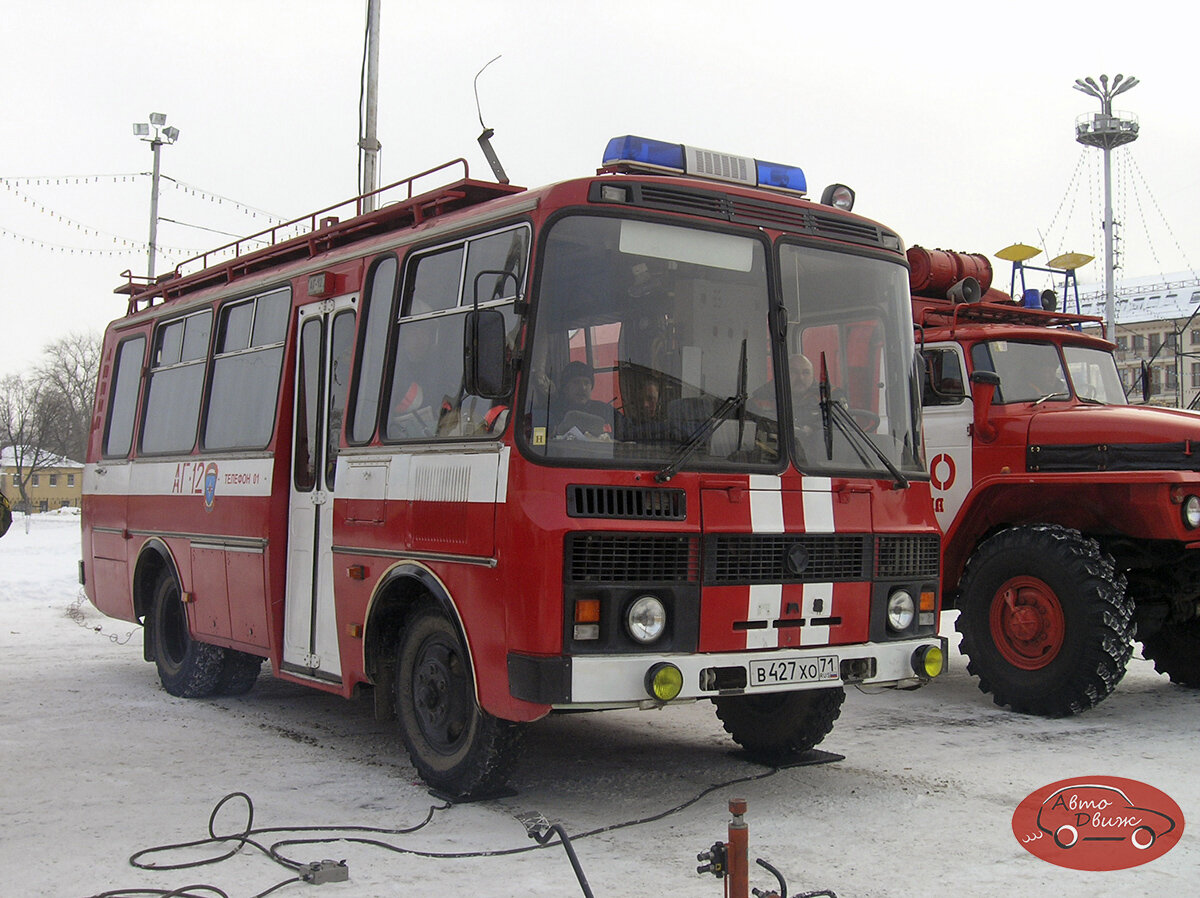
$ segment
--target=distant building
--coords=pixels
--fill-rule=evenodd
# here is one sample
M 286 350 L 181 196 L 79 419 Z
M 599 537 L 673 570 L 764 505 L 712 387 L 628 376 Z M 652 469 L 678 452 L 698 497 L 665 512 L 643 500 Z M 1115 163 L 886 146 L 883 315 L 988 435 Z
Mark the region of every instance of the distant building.
M 44 512 L 63 507 L 79 507 L 82 493 L 83 464 L 62 457 L 54 457 L 48 466 L 41 467 L 32 477 L 26 489 L 30 504 L 28 509 L 22 504 L 14 455 L 11 448 L 6 448 L 0 455 L 0 487 L 9 499 L 15 511 Z
M 1107 335 L 1117 346 L 1115 357 L 1130 402 L 1142 402 L 1142 363 L 1149 364 L 1150 403 L 1184 408 L 1200 406 L 1200 292 L 1200 278 L 1191 272 L 1165 277 L 1128 278 L 1118 282 L 1115 295 L 1116 333 Z M 1080 286 L 1080 312 L 1105 317 L 1105 299 L 1103 286 Z M 1075 311 L 1070 297 L 1063 311 Z M 1097 334 L 1100 328 L 1084 328 Z

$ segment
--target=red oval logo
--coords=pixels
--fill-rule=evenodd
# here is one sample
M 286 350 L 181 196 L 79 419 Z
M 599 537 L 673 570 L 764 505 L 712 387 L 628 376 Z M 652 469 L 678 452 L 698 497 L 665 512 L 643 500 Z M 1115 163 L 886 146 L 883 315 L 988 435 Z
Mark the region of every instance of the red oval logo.
M 1176 802 L 1160 790 L 1139 781 L 1112 776 L 1088 776 L 1055 782 L 1034 791 L 1017 806 L 1012 819 L 1013 833 L 1023 847 L 1038 858 L 1065 868 L 1090 871 L 1126 869 L 1144 864 L 1165 854 L 1179 842 L 1184 828 L 1184 816 Z
M 954 482 L 956 474 L 956 467 L 953 459 L 950 455 L 943 453 L 935 456 L 930 465 L 931 482 L 935 489 L 947 491 Z

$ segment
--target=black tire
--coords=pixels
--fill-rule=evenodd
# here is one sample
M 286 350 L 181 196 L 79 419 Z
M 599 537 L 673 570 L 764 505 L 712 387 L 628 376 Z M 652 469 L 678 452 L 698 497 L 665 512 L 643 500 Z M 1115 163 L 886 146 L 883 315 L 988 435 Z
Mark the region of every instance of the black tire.
M 1200 621 L 1193 620 L 1181 623 L 1169 624 L 1143 641 L 1143 653 L 1145 658 L 1153 661 L 1156 671 L 1169 677 L 1172 682 L 1185 687 L 1200 688 Z
M 992 694 L 994 702 L 1018 712 L 1051 717 L 1066 716 L 1092 708 L 1112 692 L 1125 673 L 1135 631 L 1132 602 L 1127 595 L 1125 578 L 1097 542 L 1073 530 L 1055 525 L 1027 525 L 1004 530 L 983 542 L 968 561 L 960 584 L 959 615 L 956 627 L 962 635 L 960 650 L 968 659 L 968 671 L 979 678 L 979 689 Z
M 230 696 L 244 695 L 252 689 L 260 673 L 264 658 L 232 649 L 223 649 L 223 661 L 221 673 L 214 694 Z
M 843 687 L 724 697 L 713 699 L 717 715 L 726 731 L 754 759 L 770 765 L 784 764 L 819 744 L 831 730 L 840 713 L 845 695 Z
M 518 753 L 524 726 L 496 718 L 480 708 L 476 701 L 471 661 L 454 624 L 432 606 L 421 606 L 407 620 L 396 650 L 395 709 L 400 732 L 412 762 L 423 779 L 436 790 L 455 799 L 479 798 L 499 792 L 504 786 Z
M 161 575 L 155 588 L 153 605 L 150 614 L 150 632 L 156 666 L 164 689 L 171 695 L 188 698 L 210 697 L 216 690 L 223 670 L 224 652 L 221 648 L 194 640 L 191 635 L 178 581 L 169 570 Z

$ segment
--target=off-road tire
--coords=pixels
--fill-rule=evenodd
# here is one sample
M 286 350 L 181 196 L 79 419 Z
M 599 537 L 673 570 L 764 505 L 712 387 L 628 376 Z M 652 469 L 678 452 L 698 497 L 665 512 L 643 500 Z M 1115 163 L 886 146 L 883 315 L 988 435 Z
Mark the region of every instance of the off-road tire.
M 224 649 L 195 640 L 190 634 L 186 612 L 178 582 L 172 572 L 166 571 L 160 577 L 155 587 L 153 602 L 148 621 L 155 662 L 163 688 L 170 694 L 178 697 L 195 698 L 210 696 L 216 692 L 224 665 Z
M 250 692 L 257 680 L 264 659 L 258 656 L 232 649 L 223 649 L 223 661 L 221 673 L 214 694 L 229 696 L 239 696 Z
M 753 695 L 730 696 L 713 699 L 717 715 L 727 733 L 755 760 L 771 765 L 783 764 L 818 745 L 831 730 L 840 713 L 845 696 L 844 689 L 839 687 Z
M 470 657 L 453 622 L 432 605 L 422 605 L 409 615 L 397 644 L 395 657 L 394 700 L 399 730 L 413 765 L 428 785 L 451 798 L 463 800 L 494 794 L 503 789 L 517 756 L 525 726 L 496 718 L 477 705 Z
M 1200 621 L 1192 620 L 1181 623 L 1169 624 L 1143 641 L 1143 653 L 1145 658 L 1153 661 L 1156 671 L 1169 677 L 1172 682 L 1185 687 L 1200 688 Z
M 1001 531 L 983 542 L 969 559 L 960 583 L 958 630 L 962 635 L 960 650 L 968 659 L 968 671 L 979 678 L 979 689 L 992 695 L 995 703 L 1018 712 L 1051 717 L 1066 716 L 1092 708 L 1111 693 L 1125 673 L 1135 632 L 1132 602 L 1126 594 L 1126 579 L 1096 541 L 1073 530 L 1057 525 L 1024 525 Z

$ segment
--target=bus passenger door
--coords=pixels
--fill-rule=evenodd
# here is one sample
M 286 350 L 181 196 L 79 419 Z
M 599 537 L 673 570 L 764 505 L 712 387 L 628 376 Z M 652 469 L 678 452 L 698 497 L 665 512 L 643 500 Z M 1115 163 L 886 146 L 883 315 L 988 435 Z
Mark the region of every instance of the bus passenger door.
M 283 668 L 291 672 L 340 683 L 341 673 L 332 577 L 332 500 L 338 448 L 346 402 L 354 332 L 354 297 L 344 297 L 303 306 L 298 313 L 293 442 L 289 507 L 289 539 L 284 624 Z

